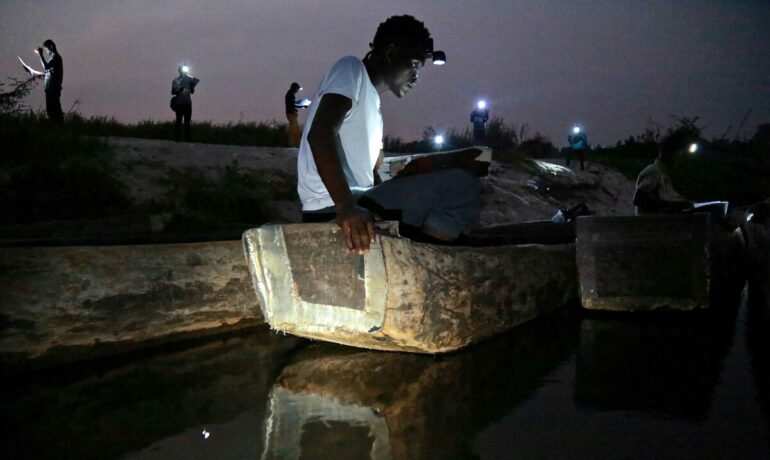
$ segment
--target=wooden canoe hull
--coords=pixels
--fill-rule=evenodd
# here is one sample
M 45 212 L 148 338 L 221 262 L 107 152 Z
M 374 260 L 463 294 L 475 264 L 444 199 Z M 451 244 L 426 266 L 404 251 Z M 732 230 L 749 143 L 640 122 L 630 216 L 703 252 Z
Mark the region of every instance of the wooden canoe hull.
M 279 226 L 269 225 L 247 231 L 244 235 L 244 248 L 264 317 L 273 328 L 300 336 L 373 349 L 429 353 L 440 353 L 455 350 L 504 331 L 544 314 L 560 309 L 577 300 L 577 282 L 573 244 L 504 246 L 481 248 L 443 246 L 417 243 L 398 237 L 392 226 L 389 235 L 378 235 L 369 253 L 362 257 L 346 250 L 339 229 L 335 224 L 301 224 Z
M 709 223 L 709 214 L 693 214 L 599 217 L 578 217 L 577 222 L 576 252 L 582 307 L 589 310 L 612 311 L 651 311 L 656 310 L 691 311 L 708 309 L 714 301 L 723 302 L 728 297 L 737 299 L 743 283 L 743 271 L 738 241 L 730 232 Z
M 0 248 L 0 365 L 23 368 L 61 364 L 145 348 L 156 345 L 250 327 L 263 323 L 259 310 L 255 308 L 250 278 L 239 240 L 201 243 L 110 246 L 25 247 Z

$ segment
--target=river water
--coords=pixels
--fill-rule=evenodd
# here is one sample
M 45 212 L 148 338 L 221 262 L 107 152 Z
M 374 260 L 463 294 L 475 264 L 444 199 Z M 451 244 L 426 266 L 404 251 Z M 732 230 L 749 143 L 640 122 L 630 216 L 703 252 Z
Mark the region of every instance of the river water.
M 328 459 L 567 458 L 571 459 L 622 458 L 770 458 L 770 341 L 767 323 L 744 304 L 698 315 L 598 316 L 574 313 L 548 317 L 460 352 L 440 357 L 367 351 L 299 339 L 260 328 L 241 335 L 163 351 L 34 375 L 5 378 L 0 408 L 4 420 L 0 442 L 1 458 L 264 459 Z

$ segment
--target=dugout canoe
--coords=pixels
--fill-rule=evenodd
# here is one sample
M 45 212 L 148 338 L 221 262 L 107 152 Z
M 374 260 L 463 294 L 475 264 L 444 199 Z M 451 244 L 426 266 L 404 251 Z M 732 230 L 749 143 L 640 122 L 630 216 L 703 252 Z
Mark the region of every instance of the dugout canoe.
M 563 308 L 578 299 L 574 244 L 519 244 L 488 247 L 471 247 L 425 244 L 400 237 L 396 223 L 389 223 L 380 229 L 367 255 L 359 255 L 346 250 L 339 227 L 334 224 L 265 225 L 245 232 L 243 238 L 245 254 L 263 316 L 273 329 L 304 337 L 371 349 L 425 353 L 441 353 L 456 350 L 512 328 L 540 316 Z
M 668 215 L 577 217 L 576 254 L 582 307 L 587 310 L 628 312 L 637 311 L 690 311 L 705 310 L 718 304 L 738 302 L 745 278 L 743 261 L 738 234 L 718 224 L 712 224 L 708 213 Z
M 253 302 L 253 292 L 240 240 L 189 243 L 88 246 L 28 246 L 0 247 L 0 370 L 13 369 L 24 370 L 83 361 L 256 326 L 265 323 Z

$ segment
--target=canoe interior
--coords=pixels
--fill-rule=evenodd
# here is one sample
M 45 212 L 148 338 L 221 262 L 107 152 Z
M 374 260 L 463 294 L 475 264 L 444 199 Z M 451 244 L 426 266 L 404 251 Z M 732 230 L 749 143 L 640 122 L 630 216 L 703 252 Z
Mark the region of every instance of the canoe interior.
M 577 260 L 582 306 L 590 310 L 628 311 L 651 310 L 694 310 L 708 307 L 710 275 L 709 252 L 709 214 L 670 215 L 603 217 L 581 217 L 577 219 Z

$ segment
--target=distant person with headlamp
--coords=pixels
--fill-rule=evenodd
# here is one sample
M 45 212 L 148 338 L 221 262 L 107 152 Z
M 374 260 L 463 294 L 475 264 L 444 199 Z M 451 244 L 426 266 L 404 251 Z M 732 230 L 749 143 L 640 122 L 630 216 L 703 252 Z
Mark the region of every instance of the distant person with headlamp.
M 579 126 L 575 126 L 567 139 L 569 144 L 569 149 L 567 153 L 566 164 L 568 167 L 572 158 L 576 157 L 579 159 L 581 172 L 584 170 L 584 166 L 585 152 L 588 147 L 587 138 L 583 130 Z
M 478 178 L 467 169 L 453 168 L 395 178 L 382 183 L 377 171 L 383 160 L 383 121 L 380 109 L 380 94 L 388 91 L 400 98 L 415 87 L 426 58 L 434 58 L 434 64 L 444 64 L 445 53 L 433 50 L 433 39 L 423 23 L 410 16 L 392 16 L 379 25 L 369 51 L 363 59 L 352 56 L 344 57 L 334 64 L 323 79 L 313 99 L 300 144 L 298 163 L 298 193 L 302 200 L 303 222 L 319 222 L 335 220 L 341 229 L 348 248 L 361 254 L 366 253 L 374 239 L 374 218 L 398 215 L 403 235 L 443 241 L 452 241 L 475 226 L 479 219 L 481 203 Z
M 46 99 L 46 111 L 49 118 L 56 123 L 62 123 L 64 116 L 60 101 L 63 79 L 63 61 L 61 56 L 58 52 L 55 44 L 50 38 L 43 43 L 43 47 L 36 48 L 36 51 L 44 68 L 44 87 Z M 43 48 L 47 49 L 49 60 L 45 60 Z
M 470 116 L 470 120 L 473 126 L 474 143 L 480 144 L 484 141 L 486 124 L 489 118 L 489 110 L 485 101 L 481 100 L 477 104 L 476 108 L 472 112 Z
M 199 80 L 199 79 L 189 76 L 189 69 L 187 65 L 182 65 L 178 67 L 179 75 L 172 82 L 171 92 L 173 96 L 171 100 L 171 107 L 176 116 L 175 125 L 175 139 L 178 143 L 181 139 L 181 132 L 182 124 L 184 121 L 184 138 L 186 142 L 191 142 L 191 123 L 192 105 L 191 96 L 194 92 Z
M 298 113 L 300 108 L 306 108 L 306 106 L 298 105 L 296 98 L 297 92 L 302 90 L 301 86 L 296 82 L 293 82 L 285 95 L 285 107 L 288 124 L 287 129 L 287 141 L 288 147 L 299 147 L 300 142 L 301 132 L 298 121 Z

